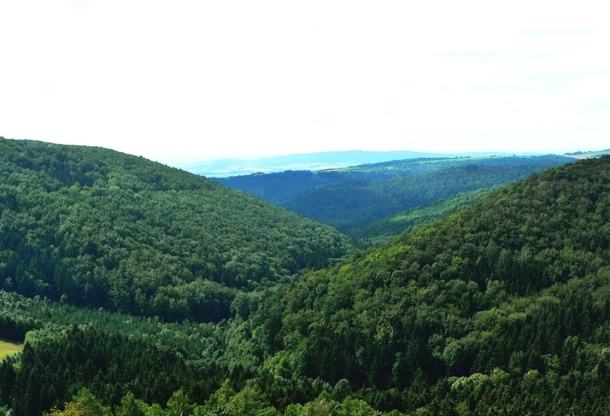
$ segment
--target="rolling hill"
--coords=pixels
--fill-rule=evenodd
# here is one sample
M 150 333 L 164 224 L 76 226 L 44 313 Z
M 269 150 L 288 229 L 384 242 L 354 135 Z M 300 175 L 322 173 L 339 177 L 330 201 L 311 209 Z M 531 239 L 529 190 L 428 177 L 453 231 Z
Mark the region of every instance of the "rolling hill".
M 461 192 L 452 196 L 434 201 L 430 204 L 421 206 L 393 215 L 375 220 L 352 230 L 351 234 L 356 238 L 365 239 L 370 242 L 372 246 L 379 246 L 390 242 L 402 233 L 414 231 L 424 225 L 447 216 L 452 213 L 476 202 L 485 197 L 502 185 L 478 189 L 473 191 Z
M 374 224 L 410 210 L 427 206 L 464 192 L 468 192 L 514 181 L 550 167 L 573 162 L 572 158 L 550 155 L 531 157 L 495 157 L 416 159 L 402 160 L 316 172 L 304 171 L 290 171 L 281 173 L 252 175 L 218 179 L 222 184 L 253 194 L 305 216 L 330 225 L 351 236 L 359 238 L 377 239 L 382 236 L 388 237 L 388 230 L 394 230 L 395 236 L 406 230 L 395 227 L 375 229 Z
M 384 247 L 372 249 L 330 267 L 300 272 L 296 278 L 282 279 L 259 290 L 237 292 L 231 306 L 232 318 L 216 323 L 172 322 L 89 309 L 0 291 L 0 328 L 8 339 L 18 341 L 29 330 L 19 363 L 5 360 L 0 366 L 0 405 L 11 405 L 19 415 L 37 415 L 59 405 L 54 415 L 68 415 L 72 411 L 97 409 L 99 414 L 142 414 L 146 415 L 199 414 L 307 415 L 311 414 L 366 415 L 609 414 L 610 408 L 610 251 L 610 156 L 554 167 L 493 190 L 462 209 L 401 236 Z
M 310 274 L 265 303 L 256 317 L 266 329 L 265 349 L 286 364 L 287 387 L 276 383 L 277 395 L 288 394 L 299 378 L 322 379 L 332 385 L 345 385 L 380 408 L 427 414 L 485 414 L 495 408 L 511 414 L 562 414 L 568 409 L 577 414 L 604 414 L 610 406 L 604 391 L 610 384 L 607 349 L 610 320 L 610 156 L 545 171 L 501 189 L 458 213 L 403 236 L 390 246 L 367 253 L 359 259 L 336 268 Z
M 31 296 L 41 296 L 77 305 L 102 308 L 171 319 L 218 320 L 229 316 L 229 306 L 237 292 L 266 286 L 287 278 L 303 268 L 321 267 L 353 250 L 351 242 L 332 228 L 310 221 L 253 197 L 231 190 L 210 180 L 140 158 L 100 148 L 63 146 L 31 141 L 14 141 L 1 138 L 0 146 L 0 288 Z

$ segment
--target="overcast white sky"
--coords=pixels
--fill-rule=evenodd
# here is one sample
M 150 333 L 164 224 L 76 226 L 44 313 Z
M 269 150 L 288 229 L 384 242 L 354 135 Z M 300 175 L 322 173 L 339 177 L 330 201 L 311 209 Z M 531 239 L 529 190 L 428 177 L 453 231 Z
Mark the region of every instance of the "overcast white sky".
M 103 146 L 165 162 L 184 155 L 204 159 L 232 156 L 283 154 L 333 150 L 379 150 L 557 152 L 610 149 L 610 6 L 607 1 L 517 0 L 378 1 L 152 0 L 17 1 L 0 0 L 0 137 Z

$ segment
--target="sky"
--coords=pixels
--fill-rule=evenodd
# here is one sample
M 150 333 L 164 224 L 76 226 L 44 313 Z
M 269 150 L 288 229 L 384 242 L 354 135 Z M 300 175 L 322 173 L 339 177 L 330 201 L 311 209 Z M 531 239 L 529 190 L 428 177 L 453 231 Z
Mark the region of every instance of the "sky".
M 610 29 L 606 1 L 522 0 L 379 1 L 155 0 L 0 0 L 0 137 L 99 146 L 166 162 L 186 158 L 206 160 L 230 157 L 248 157 L 342 150 L 457 152 L 486 151 L 556 153 L 610 148 Z

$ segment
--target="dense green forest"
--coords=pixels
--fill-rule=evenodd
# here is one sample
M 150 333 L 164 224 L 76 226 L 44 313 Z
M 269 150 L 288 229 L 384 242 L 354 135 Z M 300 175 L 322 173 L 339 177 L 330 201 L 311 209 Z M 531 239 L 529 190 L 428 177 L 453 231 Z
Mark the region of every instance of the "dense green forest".
M 137 157 L 99 148 L 54 145 L 40 142 L 0 139 L 0 276 L 0 288 L 30 296 L 39 296 L 83 306 L 95 307 L 178 320 L 216 321 L 229 317 L 229 306 L 239 291 L 256 289 L 286 279 L 302 268 L 321 267 L 353 250 L 351 242 L 332 228 L 305 219 L 253 197 L 230 190 L 210 180 Z
M 283 172 L 267 173 L 257 173 L 246 175 L 217 178 L 211 178 L 231 188 L 240 190 L 260 197 L 275 204 L 282 205 L 304 192 L 326 185 L 338 185 L 351 182 L 364 183 L 371 181 L 394 179 L 471 165 L 498 166 L 510 167 L 517 166 L 540 165 L 539 170 L 554 166 L 574 162 L 573 158 L 551 155 L 532 157 L 527 156 L 499 157 L 495 156 L 479 157 L 444 157 L 414 158 L 375 163 L 357 165 L 349 167 L 313 171 L 307 170 L 287 170 Z
M 219 282 L 215 284 L 232 291 L 226 320 L 173 320 L 152 312 L 134 315 L 118 307 L 116 312 L 84 297 L 79 303 L 34 292 L 0 291 L 0 338 L 26 342 L 22 353 L 0 362 L 0 414 L 10 408 L 17 416 L 42 414 L 65 415 L 363 415 L 609 414 L 610 408 L 610 218 L 610 156 L 553 168 L 478 196 L 468 206 L 434 222 L 419 226 L 383 247 L 372 249 L 324 268 L 302 269 L 249 290 Z M 47 241 L 28 239 L 30 251 L 46 251 Z M 1 268 L 2 282 L 15 280 Z M 2 208 L 14 216 L 22 210 Z M 176 256 L 176 265 L 186 260 Z
M 223 184 L 255 195 L 305 216 L 330 225 L 353 237 L 371 239 L 375 241 L 387 239 L 390 232 L 395 236 L 410 228 L 388 227 L 387 223 L 397 214 L 435 204 L 442 200 L 464 193 L 514 181 L 550 167 L 573 162 L 571 158 L 550 155 L 533 157 L 437 158 L 403 160 L 315 172 L 305 171 L 288 171 L 281 173 L 251 175 L 216 179 Z
M 364 239 L 374 246 L 379 246 L 389 243 L 400 234 L 413 231 L 426 224 L 442 218 L 483 198 L 498 188 L 494 186 L 467 192 L 461 192 L 453 196 L 435 201 L 431 204 L 418 207 L 393 215 L 376 220 L 359 227 L 350 232 L 355 238 Z

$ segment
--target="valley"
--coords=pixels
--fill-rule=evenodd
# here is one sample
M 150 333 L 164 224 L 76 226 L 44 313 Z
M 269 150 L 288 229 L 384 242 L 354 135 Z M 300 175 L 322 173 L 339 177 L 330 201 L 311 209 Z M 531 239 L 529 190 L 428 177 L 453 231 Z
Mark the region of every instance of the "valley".
M 220 183 L 256 196 L 312 219 L 332 226 L 351 237 L 375 243 L 386 241 L 404 232 L 409 225 L 396 220 L 411 215 L 410 211 L 428 209 L 430 213 L 424 214 L 430 220 L 440 218 L 439 213 L 447 214 L 461 206 L 468 200 L 467 194 L 477 195 L 474 191 L 483 191 L 495 186 L 512 182 L 544 169 L 574 162 L 572 158 L 552 155 L 540 156 L 507 156 L 501 157 L 493 156 L 438 158 L 418 158 L 355 166 L 346 168 L 316 171 L 290 171 L 268 174 L 259 174 L 215 179 Z M 444 204 L 442 211 L 435 208 L 437 204 Z M 448 208 L 453 203 L 453 210 Z
M 396 161 L 317 172 L 290 172 L 229 179 L 250 187 L 251 195 L 184 171 L 106 149 L 0 139 L 0 349 L 23 347 L 23 351 L 0 362 L 0 414 L 31 415 L 177 415 L 181 414 L 282 415 L 334 414 L 338 415 L 519 414 L 604 414 L 610 411 L 610 354 L 610 156 L 577 160 L 555 156 L 523 157 L 440 158 Z

